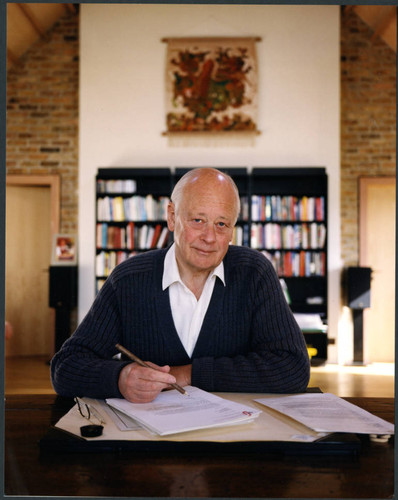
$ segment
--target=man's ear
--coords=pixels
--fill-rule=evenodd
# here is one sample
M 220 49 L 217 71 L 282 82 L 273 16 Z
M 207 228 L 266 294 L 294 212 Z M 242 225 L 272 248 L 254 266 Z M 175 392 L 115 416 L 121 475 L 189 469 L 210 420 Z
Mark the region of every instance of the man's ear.
M 167 209 L 167 224 L 169 231 L 174 231 L 175 225 L 175 207 L 174 203 L 170 201 L 168 204 Z

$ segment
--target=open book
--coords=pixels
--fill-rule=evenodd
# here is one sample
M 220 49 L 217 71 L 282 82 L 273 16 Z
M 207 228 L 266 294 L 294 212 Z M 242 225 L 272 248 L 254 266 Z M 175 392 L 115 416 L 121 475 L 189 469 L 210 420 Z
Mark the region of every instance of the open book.
M 153 402 L 141 404 L 135 404 L 123 399 L 113 398 L 105 400 L 107 404 L 137 421 L 143 427 L 160 436 L 201 429 L 240 424 L 249 422 L 258 417 L 261 411 L 249 406 L 227 400 L 192 386 L 186 386 L 185 389 L 188 393 L 188 397 L 175 390 L 161 392 Z

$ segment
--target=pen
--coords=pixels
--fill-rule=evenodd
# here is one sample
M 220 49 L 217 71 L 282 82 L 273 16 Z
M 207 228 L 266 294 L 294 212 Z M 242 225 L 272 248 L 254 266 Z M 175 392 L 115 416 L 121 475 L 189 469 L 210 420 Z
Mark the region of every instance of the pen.
M 124 354 L 129 358 L 134 361 L 138 364 L 144 367 L 155 369 L 143 361 L 120 344 L 116 344 L 115 346 L 120 352 Z M 182 394 L 184 395 L 188 395 L 188 394 L 182 387 L 175 383 L 171 384 L 170 385 Z

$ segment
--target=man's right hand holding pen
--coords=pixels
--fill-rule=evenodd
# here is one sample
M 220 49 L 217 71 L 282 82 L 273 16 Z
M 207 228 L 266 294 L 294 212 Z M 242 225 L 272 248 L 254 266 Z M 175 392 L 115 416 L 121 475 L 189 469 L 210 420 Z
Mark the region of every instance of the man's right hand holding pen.
M 191 383 L 191 365 L 171 367 L 167 365 L 163 366 L 159 366 L 150 362 L 144 362 L 136 357 L 122 346 L 117 345 L 118 349 L 130 357 L 134 356 L 135 362 L 126 365 L 121 371 L 119 376 L 118 385 L 120 391 L 123 397 L 127 400 L 134 403 L 147 403 L 153 401 L 162 390 L 169 389 L 173 386 L 181 392 L 186 392 L 181 388 Z

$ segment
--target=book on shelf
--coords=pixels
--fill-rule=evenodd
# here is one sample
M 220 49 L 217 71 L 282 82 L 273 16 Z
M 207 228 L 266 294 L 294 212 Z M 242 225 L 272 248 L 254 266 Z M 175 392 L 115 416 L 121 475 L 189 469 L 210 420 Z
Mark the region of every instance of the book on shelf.
M 153 225 L 144 224 L 140 226 L 133 222 L 129 222 L 126 226 L 118 226 L 102 222 L 96 225 L 96 249 L 121 249 L 132 250 L 136 249 L 145 250 L 158 247 L 162 248 L 168 240 L 168 229 L 160 224 Z
M 277 250 L 273 252 L 263 250 L 262 252 L 268 260 L 270 260 L 273 265 L 275 270 L 280 277 L 302 277 L 325 276 L 325 252 L 309 251 L 283 251 Z
M 156 246 L 158 247 L 156 248 L 163 248 L 166 246 L 168 239 L 169 235 L 169 231 L 167 227 L 163 227 L 163 228 L 159 237 L 159 239 Z
M 320 249 L 324 248 L 326 239 L 326 228 L 324 224 L 316 222 L 310 223 L 295 223 L 297 224 L 267 222 L 265 223 L 260 222 L 251 224 L 251 247 L 258 249 L 264 248 L 269 249 Z
M 243 230 L 242 226 L 238 226 L 240 225 L 234 227 L 232 241 L 231 243 L 234 245 L 238 245 L 238 246 L 243 244 Z
M 97 202 L 97 219 L 100 221 L 110 222 L 111 221 L 146 221 L 167 220 L 167 207 L 170 199 L 166 196 L 160 196 L 157 200 L 150 194 L 145 196 L 135 195 L 130 197 L 114 196 L 110 196 L 98 197 Z
M 154 229 L 153 231 L 152 238 L 149 245 L 149 248 L 154 249 L 152 248 L 156 248 L 157 243 L 159 239 L 162 229 L 162 228 L 161 224 L 157 224 Z
M 152 226 L 148 226 L 146 237 L 145 246 L 144 245 L 143 249 L 147 250 L 151 248 L 151 245 L 155 230 L 156 229 Z
M 97 193 L 135 193 L 137 185 L 135 180 L 131 179 L 97 179 Z
M 112 220 L 115 221 L 124 221 L 125 219 L 124 207 L 123 202 L 124 204 L 123 199 L 120 195 L 116 197 L 110 198 L 112 210 L 111 212 L 112 214 Z
M 323 221 L 325 218 L 325 201 L 323 196 L 315 197 L 304 196 L 300 197 L 292 196 L 270 195 L 252 195 L 251 200 L 251 217 L 253 222 L 262 221 Z
M 129 222 L 127 225 L 126 230 L 127 248 L 131 250 L 135 249 L 135 226 L 134 222 Z
M 139 248 L 142 249 L 146 249 L 147 240 L 148 232 L 148 225 L 144 225 L 140 228 L 139 237 Z
M 240 216 L 240 220 L 243 221 L 248 221 L 249 217 L 249 204 L 248 197 L 246 196 L 241 196 L 240 199 L 241 207 Z
M 238 225 L 234 227 L 233 235 L 231 243 L 234 245 L 243 246 L 249 246 L 250 243 L 249 238 L 250 234 L 251 236 L 251 229 L 249 229 L 249 225 L 248 224 L 244 224 L 242 225 Z
M 106 223 L 97 223 L 96 241 L 96 245 L 98 249 L 103 248 L 116 249 L 120 249 L 129 248 L 127 245 L 126 232 L 126 228 L 117 226 L 109 225 Z
M 103 250 L 96 255 L 95 265 L 96 277 L 107 277 L 112 271 L 115 267 L 129 258 L 137 254 L 139 252 L 131 251 L 126 251 L 118 250 L 120 251 L 111 250 L 107 251 Z

